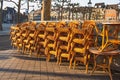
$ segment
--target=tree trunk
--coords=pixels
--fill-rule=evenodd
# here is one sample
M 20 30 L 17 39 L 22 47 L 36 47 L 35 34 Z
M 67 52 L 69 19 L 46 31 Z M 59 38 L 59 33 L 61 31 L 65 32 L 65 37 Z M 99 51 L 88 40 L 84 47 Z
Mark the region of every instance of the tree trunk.
M 17 18 L 17 22 L 20 23 L 20 12 L 21 4 L 21 0 L 19 0 L 18 5 L 18 11 Z
M 3 30 L 2 25 L 2 10 L 3 4 L 3 0 L 0 2 L 1 6 L 0 7 L 0 31 L 2 31 Z
M 50 16 L 51 4 L 51 0 L 42 0 L 42 4 L 41 15 L 41 21 L 46 20 L 50 20 Z

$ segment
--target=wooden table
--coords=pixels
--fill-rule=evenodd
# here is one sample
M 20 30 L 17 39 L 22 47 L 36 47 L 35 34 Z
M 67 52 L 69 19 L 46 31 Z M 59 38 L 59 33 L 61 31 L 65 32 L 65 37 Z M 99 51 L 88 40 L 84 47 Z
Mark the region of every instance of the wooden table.
M 100 35 L 102 38 L 102 44 L 99 50 L 102 50 L 100 51 L 104 50 L 104 48 L 108 45 L 110 44 L 108 43 L 112 44 L 110 43 L 117 44 L 115 43 L 120 44 L 120 40 L 118 40 L 118 35 L 120 28 L 120 22 L 119 21 L 115 21 L 113 22 L 102 22 L 103 26 L 102 32 L 97 35 Z M 114 32 L 112 32 L 112 35 L 114 35 L 114 38 L 112 40 L 108 38 L 112 36 L 110 35 L 110 33 L 111 35 L 110 30 L 113 30 L 109 28 L 111 27 L 115 28 Z
M 110 51 L 102 52 L 96 48 L 92 47 L 93 48 L 89 48 L 89 50 L 94 56 L 94 67 L 92 71 L 92 74 L 96 69 L 97 68 L 103 68 L 101 69 L 106 70 L 107 69 L 111 80 L 112 80 L 112 76 L 110 67 L 112 62 L 113 56 L 118 55 L 120 52 L 120 50 L 116 50 Z M 98 65 L 96 60 L 101 54 L 103 57 L 107 57 L 103 59 L 103 62 L 105 63 L 99 64 Z M 107 62 L 106 58 L 107 60 L 108 58 L 108 64 Z

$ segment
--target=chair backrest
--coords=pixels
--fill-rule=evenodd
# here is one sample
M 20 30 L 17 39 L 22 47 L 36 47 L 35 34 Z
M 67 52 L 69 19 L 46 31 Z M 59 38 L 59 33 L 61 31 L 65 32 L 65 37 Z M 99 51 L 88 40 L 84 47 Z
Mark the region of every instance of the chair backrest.
M 90 45 L 94 46 L 96 45 L 95 41 L 95 37 L 98 33 L 99 32 L 97 26 L 96 27 L 96 22 L 92 20 L 86 20 L 88 21 L 84 21 L 82 25 L 82 29 L 86 29 L 87 31 L 86 33 L 87 37 L 88 41 L 89 40 Z M 96 30 L 96 34 L 95 32 Z M 95 45 L 93 45 L 93 44 L 94 44 Z
M 71 29 L 75 28 L 79 29 L 80 27 L 80 22 L 78 21 L 72 21 L 68 23 L 68 25 Z
M 86 52 L 88 45 L 89 47 L 88 43 L 88 39 L 87 41 L 86 34 L 85 35 L 86 31 L 87 30 L 82 29 L 80 30 L 76 29 L 72 30 L 75 32 L 72 32 L 73 36 L 72 35 L 71 48 L 73 49 L 70 49 L 76 51 L 77 53 L 77 51 L 81 53 L 85 53 L 85 50 Z M 78 48 L 81 50 L 74 50 L 74 49 Z
M 56 23 L 56 28 L 61 28 L 66 27 L 66 22 L 65 21 L 61 21 Z
M 46 32 L 46 40 L 48 38 L 52 40 L 54 40 L 56 36 L 56 23 L 54 22 L 49 22 L 46 27 L 45 34 Z
M 66 27 L 62 28 L 57 28 L 57 32 L 59 37 L 59 40 L 63 40 L 68 41 L 70 38 L 70 28 L 69 27 Z

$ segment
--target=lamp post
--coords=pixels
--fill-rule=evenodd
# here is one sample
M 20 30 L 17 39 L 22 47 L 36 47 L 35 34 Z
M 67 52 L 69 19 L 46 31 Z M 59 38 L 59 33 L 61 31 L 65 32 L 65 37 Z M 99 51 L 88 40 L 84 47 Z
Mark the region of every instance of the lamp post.
M 89 0 L 88 4 L 88 8 L 89 16 L 89 21 L 91 18 L 91 14 L 92 8 L 92 4 L 91 0 Z

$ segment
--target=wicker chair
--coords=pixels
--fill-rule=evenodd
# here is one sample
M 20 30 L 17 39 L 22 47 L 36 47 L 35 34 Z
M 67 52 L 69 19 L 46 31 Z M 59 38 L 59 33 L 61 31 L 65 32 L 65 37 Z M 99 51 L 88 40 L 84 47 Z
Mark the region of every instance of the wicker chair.
M 14 47 L 12 48 L 17 48 L 18 50 L 18 44 L 17 40 L 20 39 L 20 28 L 16 25 L 14 26 L 12 26 L 11 29 L 10 33 L 11 45 Z
M 33 50 L 33 46 L 35 46 L 35 42 L 36 34 L 36 23 L 32 22 L 30 22 L 27 28 L 26 37 L 26 39 L 25 37 L 23 41 L 24 47 L 24 52 L 26 53 L 28 49 L 28 53 L 29 51 L 31 56 Z
M 88 50 L 87 50 L 89 46 L 87 37 L 86 33 L 87 31 L 83 29 L 84 30 L 80 29 L 82 30 L 74 29 L 73 30 L 72 34 L 73 36 L 72 35 L 71 49 L 70 51 L 72 55 L 70 62 L 70 64 L 69 68 L 73 67 L 72 66 L 72 62 L 74 61 L 74 69 L 76 65 L 76 63 L 77 61 L 83 63 L 86 67 L 86 72 L 88 72 L 88 64 L 90 56 L 88 53 Z
M 45 44 L 45 40 L 46 36 L 45 29 L 46 31 L 46 24 L 48 23 L 42 22 L 38 25 L 37 30 L 36 38 L 37 36 L 36 40 L 36 44 L 35 45 L 37 53 L 37 56 L 40 57 L 40 56 L 45 54 L 45 46 L 44 48 Z
M 62 58 L 67 58 L 69 61 L 70 57 L 69 51 L 70 49 L 70 42 L 69 44 L 70 36 L 70 28 L 68 27 L 64 27 L 62 28 L 57 28 L 58 38 L 57 47 L 58 45 L 58 50 L 57 63 L 60 64 L 61 64 L 62 60 Z

